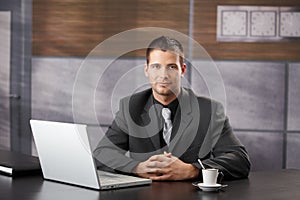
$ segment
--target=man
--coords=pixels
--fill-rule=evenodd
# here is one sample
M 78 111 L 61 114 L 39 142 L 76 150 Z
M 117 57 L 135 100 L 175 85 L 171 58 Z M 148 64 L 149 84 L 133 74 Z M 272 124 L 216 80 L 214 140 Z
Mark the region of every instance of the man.
M 182 46 L 177 40 L 163 36 L 151 41 L 146 53 L 147 63 L 144 67 L 144 72 L 150 83 L 151 89 L 134 94 L 121 100 L 119 109 L 113 122 L 95 150 L 93 155 L 101 164 L 118 171 L 130 173 L 157 181 L 197 179 L 202 177 L 201 168 L 197 160 L 201 159 L 206 168 L 216 168 L 223 172 L 226 179 L 234 179 L 247 177 L 250 169 L 250 161 L 245 149 L 234 135 L 223 108 L 221 104 L 206 98 L 195 96 L 192 90 L 181 87 L 181 79 L 186 71 Z M 130 155 L 125 155 L 127 151 Z

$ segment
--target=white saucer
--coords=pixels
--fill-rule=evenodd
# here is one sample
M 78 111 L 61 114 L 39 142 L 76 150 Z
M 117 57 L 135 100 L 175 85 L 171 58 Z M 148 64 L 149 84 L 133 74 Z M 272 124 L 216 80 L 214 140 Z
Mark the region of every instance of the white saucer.
M 206 191 L 208 192 L 212 191 L 216 191 L 222 188 L 222 187 L 226 187 L 227 185 L 216 184 L 212 185 L 206 185 L 203 183 L 198 183 L 197 185 L 202 191 Z

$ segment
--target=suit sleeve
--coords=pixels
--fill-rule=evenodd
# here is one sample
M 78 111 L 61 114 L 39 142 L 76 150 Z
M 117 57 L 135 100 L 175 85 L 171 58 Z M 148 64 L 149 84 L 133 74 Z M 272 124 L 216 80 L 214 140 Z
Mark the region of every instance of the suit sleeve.
M 126 173 L 132 173 L 133 169 L 137 166 L 139 162 L 132 159 L 125 155 L 128 150 L 129 146 L 128 147 L 129 139 L 127 127 L 125 122 L 124 111 L 124 101 L 120 101 L 119 111 L 118 111 L 114 120 L 112 124 L 109 128 L 104 136 L 100 141 L 93 153 L 94 158 L 96 159 L 100 166 L 100 168 L 107 169 L 107 168 Z
M 212 147 L 209 158 L 204 160 L 203 161 L 204 165 L 211 168 L 216 168 L 223 172 L 224 178 L 228 180 L 231 179 L 235 179 L 244 178 L 248 176 L 250 169 L 251 164 L 250 163 L 249 157 L 245 148 L 234 134 L 229 122 L 228 118 L 225 116 L 223 106 L 219 103 L 217 103 L 216 109 L 214 113 L 216 117 L 211 119 L 214 120 L 214 126 L 216 127 L 220 126 L 219 130 L 221 131 L 216 142 Z M 218 127 L 217 129 L 212 131 L 218 131 Z

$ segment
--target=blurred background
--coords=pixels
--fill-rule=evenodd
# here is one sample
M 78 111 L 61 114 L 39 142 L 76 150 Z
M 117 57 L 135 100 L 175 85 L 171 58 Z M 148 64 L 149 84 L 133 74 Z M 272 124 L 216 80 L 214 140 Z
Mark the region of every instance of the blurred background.
M 255 18 L 240 32 L 229 31 L 223 32 L 223 36 L 233 37 L 230 41 L 217 40 L 218 28 L 227 26 L 231 29 L 242 25 L 243 15 L 235 14 L 244 6 L 255 6 L 261 11 L 265 7 L 290 7 L 299 16 L 300 1 L 294 0 L 277 1 L 271 0 L 169 0 L 63 0 L 48 0 L 44 1 L 32 0 L 0 0 L 0 148 L 30 154 L 37 155 L 31 134 L 29 118 L 68 122 L 74 122 L 72 111 L 72 93 L 76 75 L 84 59 L 97 45 L 116 34 L 130 29 L 146 27 L 160 27 L 175 30 L 193 38 L 207 51 L 220 71 L 224 84 L 226 95 L 226 109 L 235 133 L 248 150 L 253 164 L 253 171 L 266 169 L 271 170 L 287 168 L 300 168 L 299 152 L 300 142 L 300 42 L 298 35 L 299 21 L 294 20 L 290 26 L 295 28 L 295 34 L 290 37 L 278 38 L 276 33 L 272 34 L 256 31 L 251 41 L 243 39 L 243 32 L 251 32 Z M 132 68 L 145 63 L 144 50 L 124 55 L 114 62 L 106 75 L 105 84 L 100 85 L 97 90 L 100 97 L 96 99 L 97 115 L 101 128 L 105 131 L 112 121 L 113 115 L 111 101 L 111 93 L 117 81 Z M 207 95 L 202 91 L 203 85 L 196 73 L 190 70 L 187 80 L 199 95 Z M 218 22 L 218 8 L 220 6 L 237 6 L 230 12 L 232 18 L 225 18 Z M 258 26 L 263 30 L 270 25 L 269 20 L 277 20 L 272 31 L 278 30 L 280 14 L 274 13 L 275 18 L 260 16 L 264 23 Z M 98 142 L 99 124 L 88 124 L 93 146 Z M 190 59 L 197 63 L 204 63 L 193 50 L 193 46 L 187 46 L 186 51 Z M 133 71 L 135 79 L 139 79 L 143 74 Z M 105 62 L 109 57 L 96 58 L 101 62 Z M 117 93 L 116 100 L 127 94 Z M 123 84 L 124 91 L 128 87 Z M 228 21 L 234 23 L 228 25 Z

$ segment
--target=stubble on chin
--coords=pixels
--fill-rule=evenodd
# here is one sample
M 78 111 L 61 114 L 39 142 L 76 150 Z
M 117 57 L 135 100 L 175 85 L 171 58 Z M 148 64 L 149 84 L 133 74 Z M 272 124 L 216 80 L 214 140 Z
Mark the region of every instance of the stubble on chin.
M 152 87 L 153 90 L 157 95 L 165 97 L 170 97 L 177 96 L 176 93 L 177 95 L 178 91 L 174 89 L 166 88 L 158 88 Z

